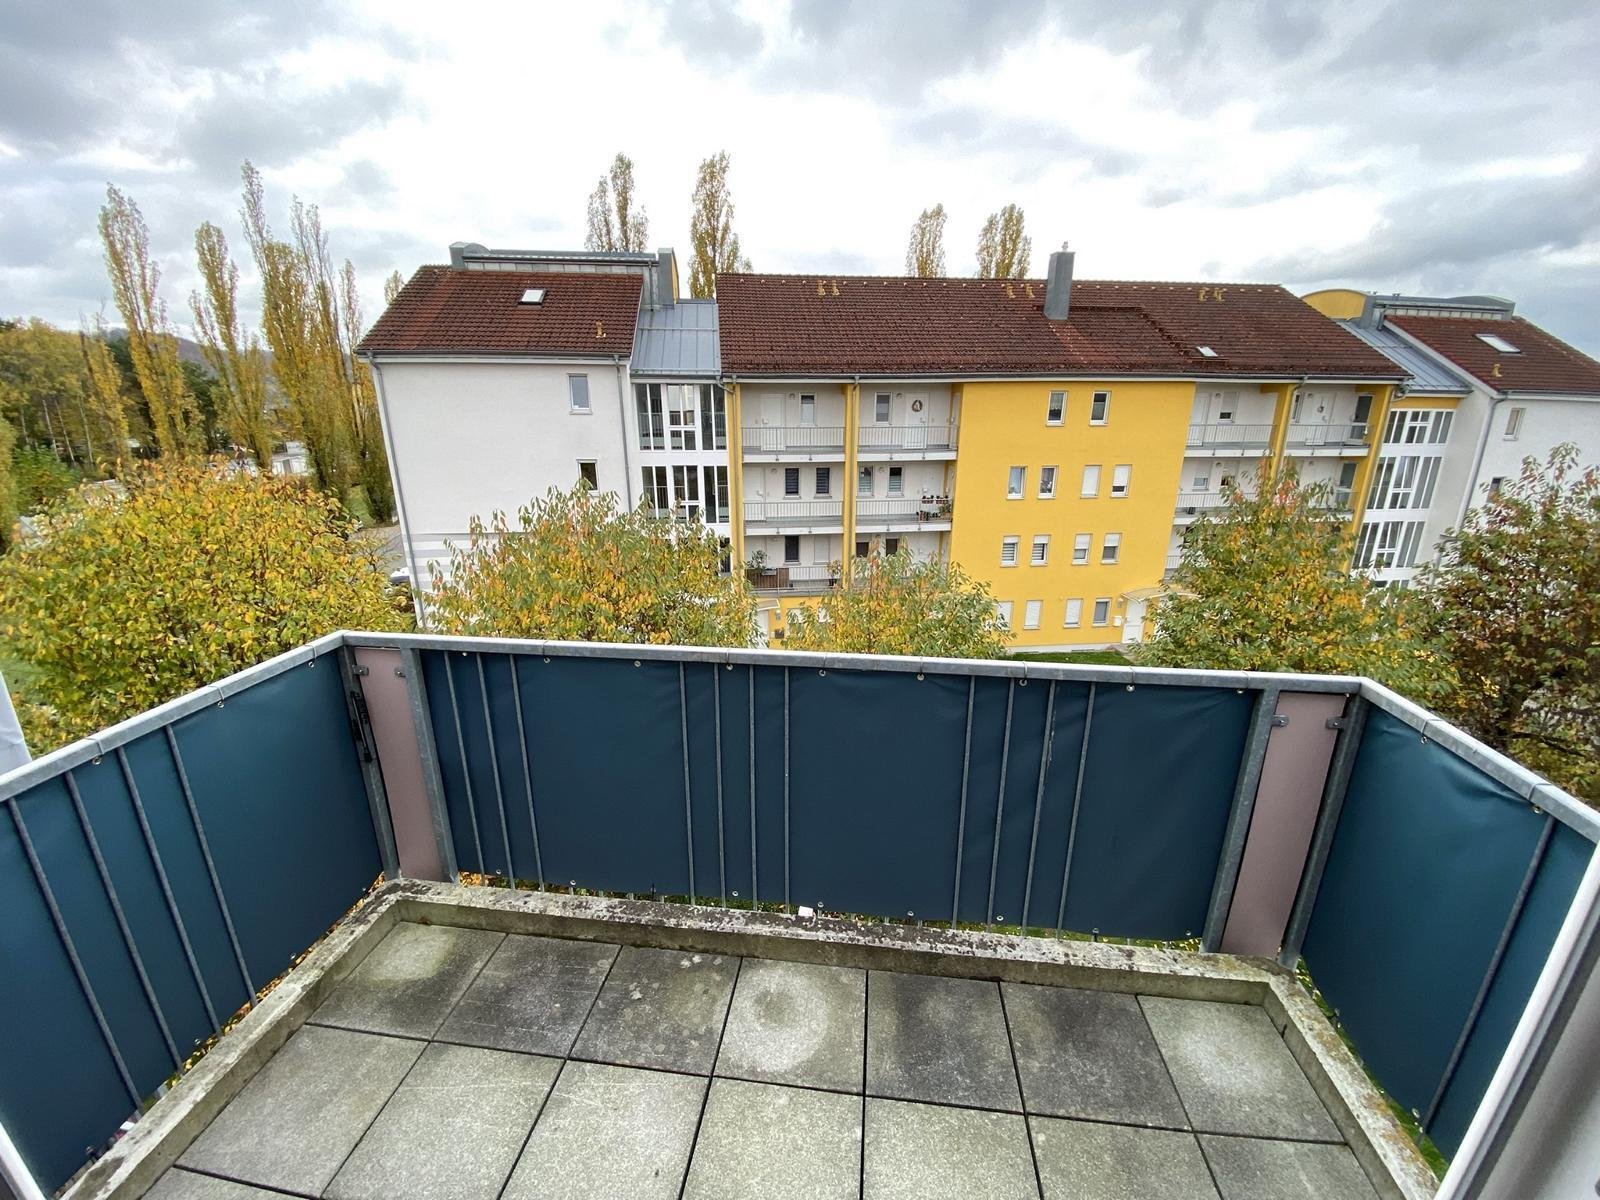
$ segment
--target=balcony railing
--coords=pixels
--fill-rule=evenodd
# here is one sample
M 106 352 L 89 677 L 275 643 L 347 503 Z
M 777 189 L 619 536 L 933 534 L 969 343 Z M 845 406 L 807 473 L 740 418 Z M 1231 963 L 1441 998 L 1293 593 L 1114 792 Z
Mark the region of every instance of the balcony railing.
M 950 520 L 953 509 L 950 497 L 929 495 L 920 498 L 908 496 L 881 498 L 858 498 L 856 505 L 857 524 L 865 525 L 912 521 L 930 522 Z
M 1213 492 L 1181 492 L 1177 494 L 1176 507 L 1177 511 L 1187 513 L 1224 506 L 1228 500 L 1226 494 L 1220 491 Z
M 1369 425 L 1365 423 L 1337 424 L 1332 423 L 1290 424 L 1287 434 L 1287 445 L 1310 448 L 1325 447 L 1346 447 L 1353 450 L 1367 445 L 1369 437 Z
M 747 577 L 752 588 L 760 592 L 815 594 L 833 590 L 840 583 L 840 572 L 831 564 L 784 564 L 747 569 Z
M 944 425 L 863 425 L 859 430 L 858 449 L 869 451 L 893 451 L 952 450 L 956 448 L 957 428 L 954 424 Z
M 1187 445 L 1193 447 L 1214 447 L 1223 448 L 1265 447 L 1271 444 L 1273 424 L 1239 424 L 1228 422 L 1215 423 L 1191 424 L 1188 428 Z
M 844 443 L 844 426 L 759 426 L 743 428 L 742 435 L 744 451 L 751 453 L 770 453 L 797 452 L 812 453 L 833 451 L 843 455 Z
M 0 1170 L 17 1196 L 57 1189 L 182 1070 L 191 1055 L 361 899 L 377 876 L 452 881 L 465 872 L 527 886 L 685 897 L 700 905 L 765 906 L 772 922 L 823 897 L 832 912 L 1160 940 L 1198 938 L 1205 950 L 1302 961 L 1372 1074 L 1442 1148 L 1478 1175 L 1485 1129 L 1516 1128 L 1526 1078 L 1494 1073 L 1509 1045 L 1516 1065 L 1561 1062 L 1578 994 L 1589 985 L 1600 896 L 1600 813 L 1371 680 L 1343 677 L 350 633 L 330 635 L 0 776 L 0 946 Z
M 804 524 L 840 520 L 842 516 L 842 502 L 838 499 L 793 499 L 773 501 L 745 501 L 744 506 L 744 518 L 747 523 L 782 524 Z

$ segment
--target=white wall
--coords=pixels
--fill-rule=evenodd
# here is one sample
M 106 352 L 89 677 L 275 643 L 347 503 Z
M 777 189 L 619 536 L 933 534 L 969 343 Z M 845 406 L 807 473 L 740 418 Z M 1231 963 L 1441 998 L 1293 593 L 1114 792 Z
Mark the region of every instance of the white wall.
M 1496 477 L 1513 478 L 1520 474 L 1522 459 L 1530 456 L 1543 461 L 1554 447 L 1564 442 L 1571 442 L 1579 446 L 1581 465 L 1600 465 L 1600 399 L 1508 399 L 1495 407 L 1482 464 L 1475 481 L 1480 487 Z M 1518 407 L 1524 411 L 1517 437 L 1508 439 L 1505 430 L 1509 413 Z M 1474 503 L 1482 500 L 1483 491 L 1474 491 Z
M 622 398 L 630 394 L 612 362 L 552 363 L 411 362 L 379 359 L 383 415 L 417 571 L 426 580 L 428 561 L 445 559 L 444 540 L 465 541 L 469 518 L 501 510 L 514 520 L 516 509 L 553 487 L 570 488 L 579 478 L 579 460 L 594 459 L 599 489 L 616 492 L 626 503 L 637 498 L 639 484 L 632 454 L 625 463 Z M 590 413 L 570 412 L 568 374 L 588 374 Z

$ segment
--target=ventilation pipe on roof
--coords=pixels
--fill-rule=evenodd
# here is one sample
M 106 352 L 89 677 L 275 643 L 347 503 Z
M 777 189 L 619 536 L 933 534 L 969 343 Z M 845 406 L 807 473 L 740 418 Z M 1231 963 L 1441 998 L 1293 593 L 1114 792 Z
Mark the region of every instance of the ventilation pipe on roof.
M 1052 253 L 1049 257 L 1047 280 L 1043 311 L 1047 319 L 1061 321 L 1067 320 L 1069 314 L 1075 255 L 1064 242 L 1061 250 Z

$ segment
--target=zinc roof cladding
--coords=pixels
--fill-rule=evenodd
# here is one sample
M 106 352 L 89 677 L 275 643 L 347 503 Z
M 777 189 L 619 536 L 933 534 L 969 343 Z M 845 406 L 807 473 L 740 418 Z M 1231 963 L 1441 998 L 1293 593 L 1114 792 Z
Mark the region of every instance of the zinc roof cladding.
M 720 353 L 716 302 L 711 300 L 679 300 L 671 306 L 642 309 L 630 370 L 633 375 L 686 376 L 716 378 L 720 373 Z
M 1406 390 L 1414 394 L 1464 394 L 1472 390 L 1465 379 L 1453 371 L 1437 355 L 1417 347 L 1393 330 L 1381 327 L 1367 329 L 1355 321 L 1343 320 L 1340 325 L 1393 361 L 1411 377 Z
M 1077 280 L 1073 283 L 1069 320 L 1057 323 L 1043 317 L 1043 281 L 800 275 L 723 274 L 716 277 L 723 371 L 732 374 L 916 374 L 985 375 L 1108 372 L 1171 375 L 1312 375 L 1328 377 L 1400 378 L 1396 365 L 1278 285 Z M 1202 356 L 1200 345 L 1213 347 L 1217 357 Z
M 1503 391 L 1587 395 L 1600 395 L 1600 363 L 1522 318 L 1492 319 L 1390 315 L 1385 320 L 1490 387 Z M 1515 353 L 1497 350 L 1480 338 L 1481 333 L 1499 336 L 1517 348 Z
M 358 346 L 363 354 L 511 354 L 609 357 L 632 354 L 642 281 L 640 274 L 460 270 L 431 264 L 420 268 Z M 542 304 L 521 304 L 519 299 L 527 288 L 545 289 Z

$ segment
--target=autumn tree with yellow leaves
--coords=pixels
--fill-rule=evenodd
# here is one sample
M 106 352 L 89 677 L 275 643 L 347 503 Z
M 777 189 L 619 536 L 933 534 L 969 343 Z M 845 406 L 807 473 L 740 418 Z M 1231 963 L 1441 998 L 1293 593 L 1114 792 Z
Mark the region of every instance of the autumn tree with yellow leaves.
M 646 644 L 746 646 L 752 637 L 755 604 L 742 573 L 724 574 L 720 542 L 705 525 L 621 509 L 615 493 L 597 493 L 580 484 L 569 491 L 554 490 L 518 510 L 514 525 L 503 512 L 471 520 L 468 544 L 450 547 L 448 571 L 433 566 L 428 625 L 441 631 L 477 635 Z
M 191 294 L 191 307 L 201 350 L 216 379 L 221 401 L 220 421 L 230 441 L 249 452 L 260 469 L 270 471 L 274 437 L 267 411 L 268 369 L 265 354 L 257 338 L 242 329 L 238 309 L 238 268 L 230 257 L 224 232 L 208 221 L 196 230 L 195 246 L 202 287 Z

